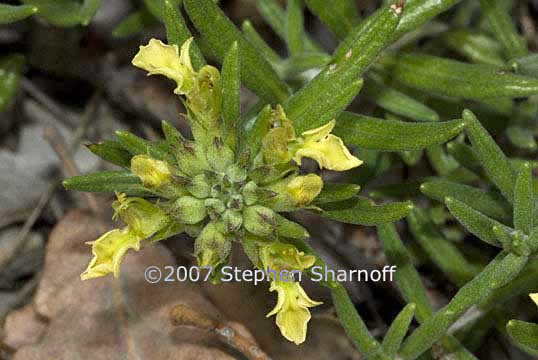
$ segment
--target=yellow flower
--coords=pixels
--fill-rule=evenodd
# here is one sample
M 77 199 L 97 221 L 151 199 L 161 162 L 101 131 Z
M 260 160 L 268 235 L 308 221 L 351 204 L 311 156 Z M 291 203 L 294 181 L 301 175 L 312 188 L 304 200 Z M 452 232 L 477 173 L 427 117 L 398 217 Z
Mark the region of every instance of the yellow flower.
M 316 160 L 321 168 L 326 168 L 330 170 L 343 171 L 362 165 L 362 161 L 352 155 L 346 147 L 341 139 L 334 135 L 330 134 L 334 127 L 336 122 L 333 120 L 328 123 L 318 128 L 304 132 L 295 148 L 293 159 L 300 165 L 303 157 L 307 157 Z
M 170 224 L 171 220 L 167 214 L 157 206 L 142 198 L 136 197 L 128 197 L 124 194 L 117 194 L 117 200 L 112 205 L 115 211 L 113 219 L 121 218 L 129 227 L 130 231 L 143 239 L 150 237 Z
M 174 91 L 175 94 L 181 95 L 189 93 L 193 86 L 195 79 L 195 73 L 190 58 L 189 51 L 193 38 L 190 38 L 181 46 L 181 55 L 177 45 L 167 45 L 156 39 L 151 39 L 147 46 L 141 46 L 137 55 L 133 58 L 132 63 L 135 66 L 148 71 L 148 76 L 158 74 L 163 75 L 176 82 L 177 86 Z
M 146 186 L 153 187 L 158 187 L 165 183 L 169 182 L 171 179 L 171 172 L 168 166 L 165 162 L 151 158 L 150 156 L 144 155 L 136 155 L 131 160 L 131 169 L 132 173 L 138 176 Z
M 112 273 L 118 279 L 120 270 L 121 263 L 126 253 L 130 249 L 139 250 L 141 238 L 137 237 L 127 226 L 126 228 L 112 230 L 106 233 L 96 240 L 87 244 L 92 244 L 92 252 L 94 256 L 87 268 L 81 275 L 81 279 L 85 280 L 102 276 Z
M 278 295 L 278 300 L 276 305 L 272 311 L 266 315 L 268 317 L 276 314 L 276 323 L 284 337 L 298 345 L 304 342 L 306 338 L 307 329 L 307 325 L 311 317 L 310 311 L 307 309 L 323 303 L 314 301 L 308 297 L 298 282 L 280 282 L 276 281 L 271 283 L 270 291 L 277 291 Z
M 529 295 L 534 303 L 537 305 L 538 305 L 538 293 L 531 293 L 533 294 L 529 294 Z
M 274 242 L 270 245 L 262 246 L 259 251 L 259 256 L 265 270 L 268 268 L 275 271 L 288 270 L 301 270 L 301 271 L 310 267 L 315 264 L 316 258 L 312 255 L 307 255 L 303 252 L 299 251 L 294 245 L 290 244 Z
M 296 202 L 297 206 L 303 206 L 308 204 L 314 200 L 318 196 L 321 191 L 323 187 L 323 181 L 320 176 L 313 174 L 309 174 L 305 176 L 298 176 L 292 179 L 287 185 L 287 190 L 289 194 L 293 197 Z

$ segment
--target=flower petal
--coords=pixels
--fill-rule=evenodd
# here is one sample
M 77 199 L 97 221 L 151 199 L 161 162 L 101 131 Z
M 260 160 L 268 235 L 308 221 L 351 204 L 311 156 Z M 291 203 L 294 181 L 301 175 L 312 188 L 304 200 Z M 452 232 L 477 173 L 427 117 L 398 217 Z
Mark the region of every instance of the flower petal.
M 538 293 L 533 293 L 529 294 L 529 295 L 534 303 L 537 305 L 538 305 Z
M 330 134 L 334 127 L 336 123 L 334 119 L 332 120 L 326 124 L 320 127 L 303 132 L 302 135 L 305 139 L 305 141 L 318 141 L 320 140 L 329 134 Z
M 102 276 L 113 273 L 116 278 L 119 277 L 121 263 L 126 253 L 129 249 L 133 249 L 137 251 L 140 249 L 140 243 L 141 239 L 135 235 L 127 227 L 122 229 L 116 229 L 109 231 L 93 242 L 91 241 L 93 257 L 85 272 L 81 274 L 81 279 L 85 280 Z
M 323 187 L 323 181 L 319 175 L 313 174 L 309 174 L 305 176 L 298 176 L 294 178 L 288 183 L 287 188 L 288 193 L 293 197 L 296 202 L 298 206 L 303 206 L 308 204 L 314 200 L 318 196 L 321 191 Z
M 318 141 L 305 141 L 302 145 L 296 152 L 293 159 L 300 165 L 302 157 L 307 157 L 316 160 L 321 168 L 326 168 L 330 170 L 343 171 L 356 167 L 362 164 L 362 161 L 352 155 L 339 137 L 330 134 Z

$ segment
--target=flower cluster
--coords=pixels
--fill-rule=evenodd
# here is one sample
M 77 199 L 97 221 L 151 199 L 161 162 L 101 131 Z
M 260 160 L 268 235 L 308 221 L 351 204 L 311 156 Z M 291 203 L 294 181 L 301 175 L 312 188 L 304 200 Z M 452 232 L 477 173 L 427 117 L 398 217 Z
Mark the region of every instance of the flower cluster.
M 268 112 L 260 147 L 254 151 L 241 143 L 235 132 L 225 131 L 221 116 L 222 94 L 219 71 L 210 65 L 194 70 L 189 54 L 190 39 L 180 48 L 166 45 L 153 38 L 147 46 L 142 46 L 133 60 L 134 65 L 153 74 L 163 75 L 176 82 L 175 94 L 180 95 L 187 109 L 193 140 L 186 138 L 168 123 L 163 123 L 165 156 L 157 157 L 150 152 L 133 156 L 130 161 L 130 171 L 139 178 L 148 194 L 146 198 L 117 194 L 117 200 L 113 204 L 115 219 L 120 218 L 127 227 L 110 231 L 91 243 L 94 256 L 85 272 L 81 276 L 84 280 L 112 273 L 118 277 L 122 259 L 129 249 L 140 250 L 141 243 L 158 241 L 179 233 L 185 232 L 195 238 L 195 254 L 200 266 L 222 267 L 228 261 L 233 241 L 240 244 L 255 266 L 262 269 L 303 271 L 312 266 L 316 260 L 314 256 L 306 255 L 288 241 L 292 238 L 308 238 L 308 231 L 279 214 L 308 207 L 313 208 L 312 201 L 322 192 L 323 180 L 316 174 L 299 175 L 299 167 L 303 158 L 315 159 L 321 168 L 342 171 L 361 165 L 361 161 L 353 156 L 338 137 L 331 134 L 335 121 L 297 135 L 292 124 L 280 106 Z M 267 316 L 276 315 L 276 322 L 285 338 L 298 344 L 304 342 L 310 314 L 309 308 L 321 304 L 310 299 L 298 282 L 283 282 L 274 280 L 269 289 L 278 293 L 277 305 Z

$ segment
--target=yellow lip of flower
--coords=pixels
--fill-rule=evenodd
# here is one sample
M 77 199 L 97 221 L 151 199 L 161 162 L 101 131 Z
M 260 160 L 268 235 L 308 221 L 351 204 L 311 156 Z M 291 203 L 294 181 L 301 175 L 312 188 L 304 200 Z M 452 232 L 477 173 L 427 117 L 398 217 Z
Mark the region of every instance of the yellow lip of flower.
M 90 262 L 86 270 L 80 276 L 82 280 L 90 279 L 107 275 L 112 272 L 117 279 L 120 271 L 121 263 L 126 253 L 129 249 L 133 249 L 137 251 L 140 249 L 140 243 L 141 239 L 131 232 L 129 228 L 125 228 L 112 230 L 106 233 L 96 240 L 87 244 L 92 244 L 92 252 L 94 256 Z
M 163 75 L 176 82 L 177 86 L 173 93 L 180 95 L 188 93 L 192 89 L 195 73 L 191 61 L 189 51 L 193 38 L 190 38 L 182 45 L 180 53 L 177 45 L 167 45 L 156 39 L 151 39 L 147 46 L 140 46 L 139 51 L 133 59 L 131 63 L 135 66 L 148 71 L 148 76 L 158 74 Z
M 323 187 L 323 181 L 319 175 L 313 174 L 309 174 L 305 176 L 298 176 L 294 178 L 288 183 L 286 187 L 289 194 L 293 197 L 296 202 L 298 206 L 303 206 L 308 204 L 314 200 L 318 196 L 321 191 Z
M 362 161 L 351 154 L 340 138 L 334 135 L 330 134 L 336 123 L 335 119 L 318 128 L 307 131 L 302 133 L 302 141 L 297 146 L 293 159 L 300 165 L 303 157 L 307 157 L 316 160 L 321 168 L 326 168 L 330 170 L 343 171 L 362 165 Z
M 535 304 L 538 305 L 538 293 L 533 293 L 529 294 L 530 297 Z
M 311 317 L 310 311 L 307 309 L 322 304 L 309 298 L 298 282 L 272 282 L 270 291 L 277 291 L 278 295 L 277 303 L 273 310 L 265 316 L 269 317 L 276 314 L 276 323 L 284 337 L 298 345 L 304 342 L 306 338 L 307 329 L 307 325 Z

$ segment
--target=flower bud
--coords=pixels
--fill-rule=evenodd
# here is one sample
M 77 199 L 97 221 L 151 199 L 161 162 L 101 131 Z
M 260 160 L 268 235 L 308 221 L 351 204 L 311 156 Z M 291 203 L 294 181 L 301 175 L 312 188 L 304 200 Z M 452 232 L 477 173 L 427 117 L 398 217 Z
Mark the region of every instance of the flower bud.
M 242 193 L 243 199 L 246 205 L 250 206 L 256 203 L 258 199 L 257 194 L 258 187 L 255 182 L 251 181 L 250 180 L 242 189 Z
M 156 188 L 170 182 L 172 175 L 169 166 L 164 161 L 156 160 L 146 155 L 136 155 L 131 160 L 131 171 L 141 179 L 144 185 L 152 188 Z
M 210 222 L 205 226 L 195 242 L 195 254 L 197 257 L 199 266 L 211 266 L 214 268 L 226 261 L 231 249 L 231 242 L 227 240 L 224 234 L 224 224 L 219 222 Z
M 235 156 L 234 152 L 227 146 L 223 142 L 222 138 L 218 137 L 214 137 L 209 146 L 207 152 L 207 160 L 209 164 L 214 170 L 218 172 L 223 173 L 227 170 L 227 168 L 233 164 Z
M 191 181 L 187 186 L 187 190 L 194 196 L 201 199 L 207 198 L 210 195 L 211 187 L 205 175 L 204 174 L 200 174 L 193 177 Z
M 226 171 L 227 176 L 231 181 L 235 183 L 239 183 L 245 181 L 247 177 L 247 173 L 246 170 L 241 167 L 237 165 L 231 165 Z
M 255 205 L 244 208 L 246 209 L 243 212 L 243 220 L 245 229 L 255 235 L 260 236 L 268 236 L 273 234 L 276 227 L 276 223 L 274 211 L 270 209 L 259 205 Z
M 206 207 L 204 200 L 199 199 L 191 196 L 183 196 L 178 199 L 174 204 L 174 215 L 181 223 L 188 224 L 194 224 L 198 223 L 204 219 L 207 215 Z
M 113 218 L 115 219 L 120 218 L 126 223 L 134 234 L 143 239 L 147 238 L 164 228 L 169 224 L 171 220 L 167 214 L 157 206 L 141 198 L 135 197 L 128 198 L 125 194 L 120 194 L 117 201 L 113 202 L 112 206 L 115 211 Z
M 241 227 L 243 222 L 243 218 L 240 212 L 229 209 L 224 212 L 222 219 L 226 227 L 226 229 L 228 233 L 232 233 L 238 231 Z

